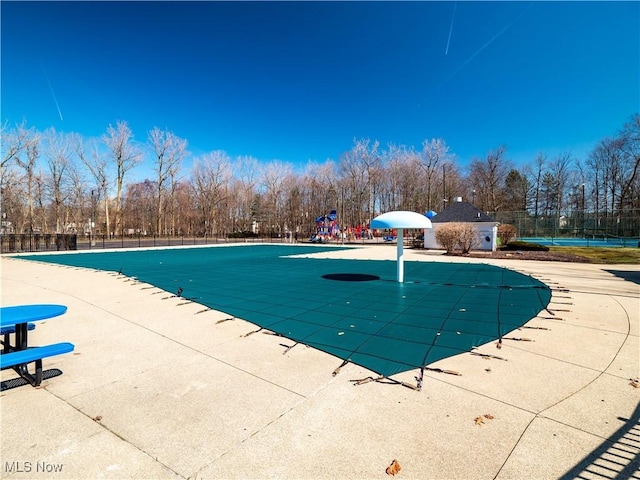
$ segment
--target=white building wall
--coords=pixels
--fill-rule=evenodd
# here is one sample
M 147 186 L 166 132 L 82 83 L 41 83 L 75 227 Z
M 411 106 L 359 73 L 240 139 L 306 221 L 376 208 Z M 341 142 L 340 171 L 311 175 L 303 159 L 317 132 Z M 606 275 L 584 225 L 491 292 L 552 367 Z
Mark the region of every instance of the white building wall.
M 479 245 L 473 250 L 490 251 L 495 251 L 497 248 L 497 224 L 492 222 L 490 223 L 485 222 L 483 223 L 472 223 L 477 228 Z M 424 247 L 430 249 L 442 249 L 442 247 L 436 240 L 436 231 L 440 228 L 446 225 L 446 223 L 433 223 L 433 228 L 429 229 L 425 229 L 424 240 Z
M 432 229 L 424 229 L 424 248 L 431 249 L 438 249 L 442 248 L 437 242 L 435 238 L 435 233 L 438 227 L 438 224 L 432 224 Z

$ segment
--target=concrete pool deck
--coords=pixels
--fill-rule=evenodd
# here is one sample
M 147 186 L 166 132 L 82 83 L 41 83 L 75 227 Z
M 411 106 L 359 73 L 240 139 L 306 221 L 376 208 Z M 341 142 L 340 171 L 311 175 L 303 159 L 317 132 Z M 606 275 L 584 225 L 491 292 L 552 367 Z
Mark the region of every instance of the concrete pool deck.
M 495 358 L 467 353 L 443 360 L 430 367 L 461 372 L 461 376 L 428 372 L 421 393 L 397 384 L 375 382 L 353 385 L 373 373 L 350 363 L 332 377 L 341 360 L 301 344 L 287 351 L 292 341 L 261 333 L 245 336 L 257 327 L 225 315 L 116 274 L 24 261 L 18 258 L 0 257 L 2 305 L 29 303 L 59 303 L 69 306 L 66 315 L 40 324 L 32 334 L 33 343 L 73 342 L 76 352 L 44 360 L 45 369 L 58 368 L 65 373 L 45 381 L 40 389 L 24 386 L 0 393 L 1 478 L 388 478 L 385 469 L 396 458 L 402 468 L 397 478 L 616 478 L 627 478 L 640 467 L 640 389 L 630 385 L 640 374 L 640 267 L 509 260 L 464 259 L 421 250 L 405 250 L 405 261 L 486 262 L 533 275 L 555 289 L 549 309 L 508 337 L 528 340 L 505 340 L 501 350 L 488 343 L 475 351 Z M 395 247 L 386 245 L 320 253 L 328 258 L 395 259 Z M 415 370 L 393 378 L 415 384 Z M 2 372 L 2 381 L 16 376 L 8 370 Z

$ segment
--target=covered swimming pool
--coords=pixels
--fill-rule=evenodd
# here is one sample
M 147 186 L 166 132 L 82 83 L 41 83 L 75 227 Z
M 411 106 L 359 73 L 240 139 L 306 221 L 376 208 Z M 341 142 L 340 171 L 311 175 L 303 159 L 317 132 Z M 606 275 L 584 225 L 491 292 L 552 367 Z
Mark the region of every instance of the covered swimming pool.
M 341 247 L 306 245 L 264 245 L 252 245 L 75 253 L 21 256 L 23 259 L 116 272 L 252 323 L 262 328 L 333 355 L 345 362 L 354 362 L 385 378 L 415 368 L 422 369 L 435 362 L 495 340 L 520 327 L 547 307 L 552 295 L 549 287 L 535 278 L 504 268 L 478 263 L 405 262 L 405 283 L 396 282 L 396 261 L 313 258 L 313 254 Z

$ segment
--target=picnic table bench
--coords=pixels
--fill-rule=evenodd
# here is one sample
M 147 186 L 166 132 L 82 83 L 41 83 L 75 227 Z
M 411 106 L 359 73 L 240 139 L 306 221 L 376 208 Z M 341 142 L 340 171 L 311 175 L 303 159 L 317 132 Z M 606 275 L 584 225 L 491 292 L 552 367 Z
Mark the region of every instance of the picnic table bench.
M 42 361 L 45 358 L 61 354 L 68 353 L 74 350 L 74 345 L 66 342 L 65 342 L 36 347 L 31 347 L 24 350 L 16 350 L 0 354 L 0 368 L 6 368 L 13 367 L 16 372 L 34 386 L 40 385 L 43 376 Z M 28 363 L 35 363 L 35 373 L 31 374 L 28 369 Z

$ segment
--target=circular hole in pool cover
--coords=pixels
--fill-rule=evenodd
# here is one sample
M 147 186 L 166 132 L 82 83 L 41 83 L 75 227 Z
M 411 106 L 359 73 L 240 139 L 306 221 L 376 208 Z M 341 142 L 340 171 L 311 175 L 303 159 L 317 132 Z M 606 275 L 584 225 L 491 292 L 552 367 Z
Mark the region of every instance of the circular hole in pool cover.
M 334 274 L 330 274 L 322 275 L 322 278 L 330 280 L 342 281 L 353 282 L 372 281 L 376 280 L 380 280 L 380 276 L 366 274 L 350 273 L 336 273 Z

